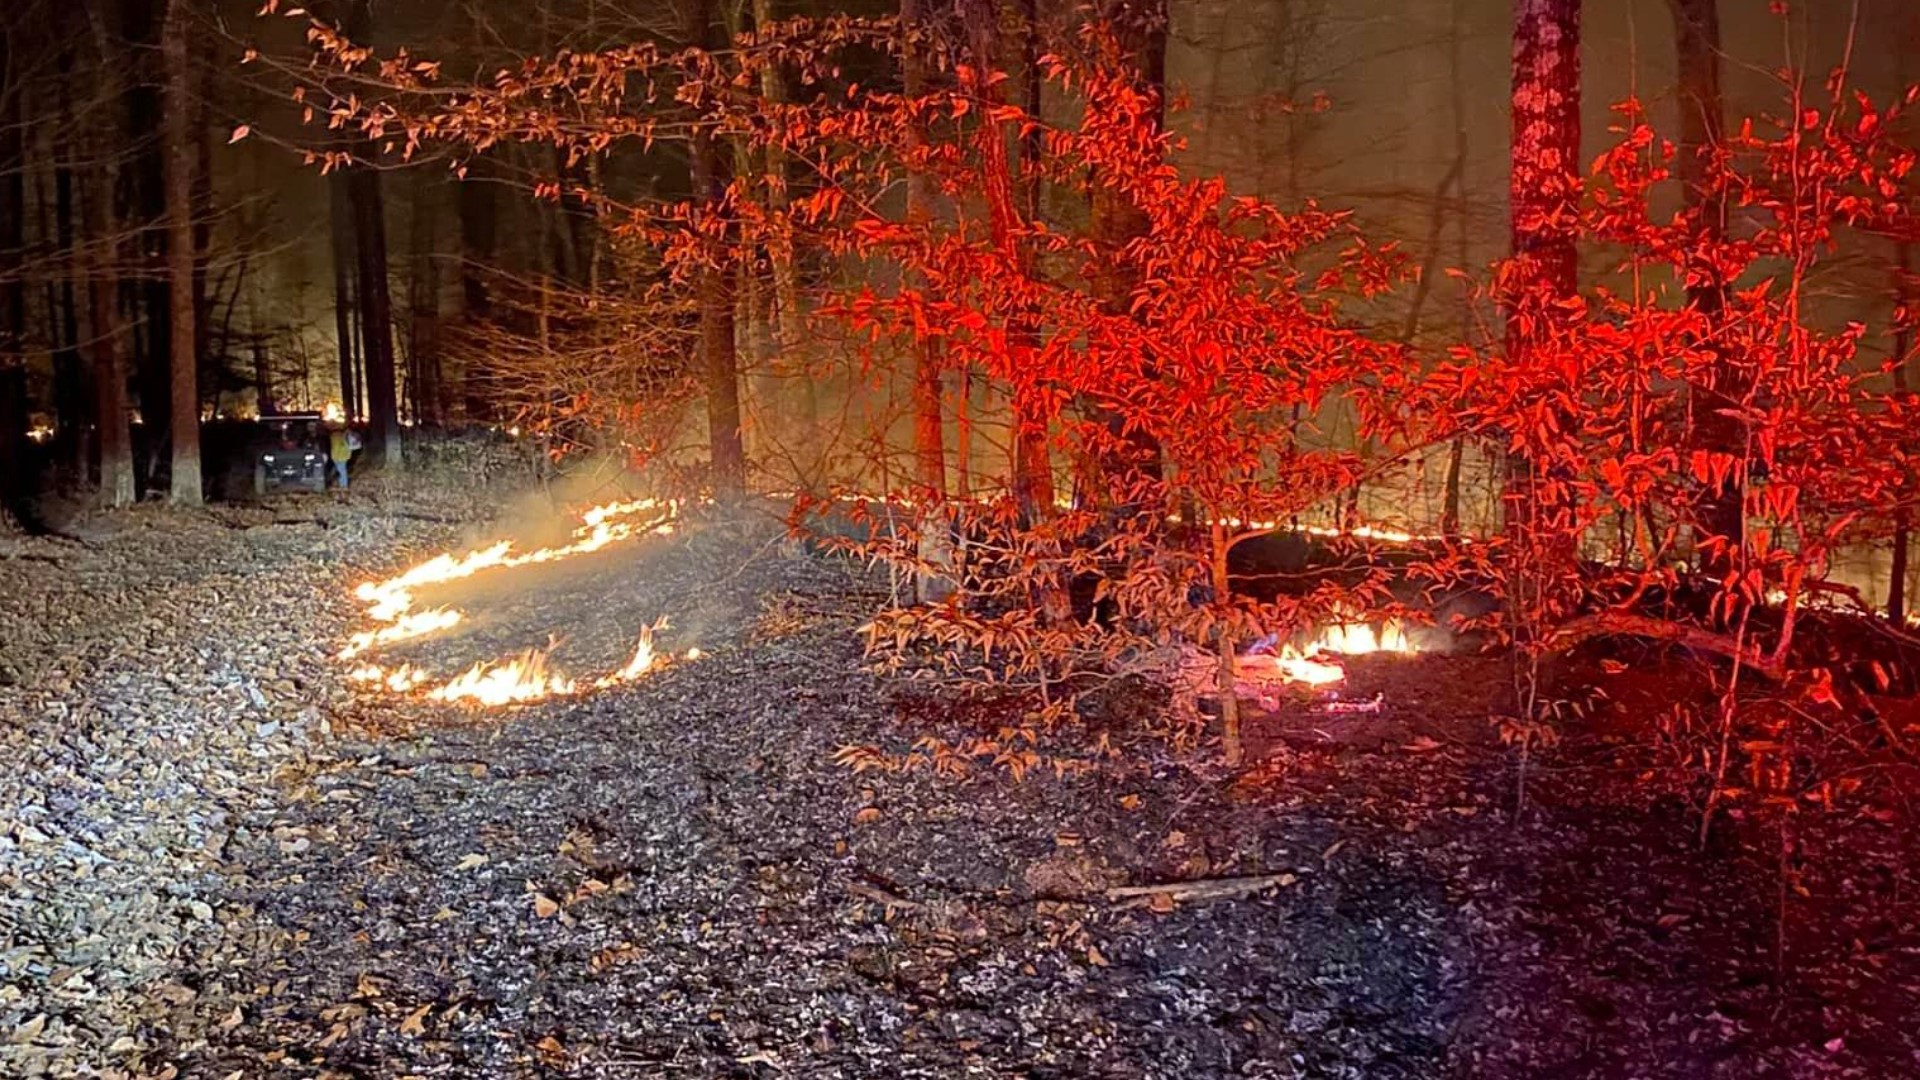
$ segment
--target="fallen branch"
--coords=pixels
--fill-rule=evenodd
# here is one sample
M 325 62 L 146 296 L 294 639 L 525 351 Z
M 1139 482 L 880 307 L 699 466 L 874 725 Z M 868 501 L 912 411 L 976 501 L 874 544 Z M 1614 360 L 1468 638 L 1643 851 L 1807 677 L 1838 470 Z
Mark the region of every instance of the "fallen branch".
M 1784 682 L 1788 674 L 1784 663 L 1777 658 L 1767 656 L 1756 647 L 1741 648 L 1734 638 L 1683 623 L 1646 616 L 1615 612 L 1609 612 L 1581 617 L 1557 629 L 1549 640 L 1549 652 L 1564 652 L 1594 638 L 1613 636 L 1631 636 L 1675 644 L 1724 657 L 1773 682 Z
M 862 899 L 877 903 L 887 908 L 911 911 L 917 911 L 924 908 L 923 904 L 900 896 L 888 890 L 861 882 L 846 882 L 844 888 L 851 894 Z
M 1107 889 L 1105 895 L 1109 901 L 1164 896 L 1177 901 L 1226 899 L 1294 884 L 1298 877 L 1291 873 L 1276 874 L 1227 878 L 1197 879 L 1151 885 L 1115 887 Z

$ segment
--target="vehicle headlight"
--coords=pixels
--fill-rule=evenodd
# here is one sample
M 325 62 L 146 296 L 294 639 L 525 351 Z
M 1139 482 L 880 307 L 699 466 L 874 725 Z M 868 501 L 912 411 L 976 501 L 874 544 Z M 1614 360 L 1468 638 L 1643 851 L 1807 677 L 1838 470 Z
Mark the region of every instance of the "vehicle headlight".
M 308 463 L 312 463 L 319 460 L 319 456 L 317 454 L 309 453 L 305 455 L 305 461 Z
M 272 454 L 266 454 L 263 459 L 265 464 L 270 465 L 275 464 L 275 456 Z

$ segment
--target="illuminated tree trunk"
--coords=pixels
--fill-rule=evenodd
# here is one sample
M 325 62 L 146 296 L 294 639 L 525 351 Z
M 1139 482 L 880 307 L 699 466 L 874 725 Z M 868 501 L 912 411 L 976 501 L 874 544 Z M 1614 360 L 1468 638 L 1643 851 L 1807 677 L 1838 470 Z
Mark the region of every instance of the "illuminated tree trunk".
M 917 593 L 922 602 L 937 602 L 951 594 L 954 553 L 943 505 L 946 494 L 943 398 L 940 350 L 931 336 L 917 335 L 914 344 L 913 393 L 916 496 L 929 505 L 921 516 L 920 560 L 927 567 L 916 578 Z M 909 172 L 906 187 L 906 219 L 915 232 L 924 233 L 933 218 L 933 182 L 918 166 Z M 920 47 L 910 40 L 902 49 L 903 92 L 910 100 L 919 98 L 927 92 L 928 74 Z M 923 16 L 921 0 L 901 0 L 900 21 L 908 34 L 920 29 Z M 910 126 L 907 137 L 912 150 L 925 148 L 925 136 L 917 123 Z M 905 285 L 909 290 L 924 291 L 924 277 L 909 268 Z
M 1541 331 L 1553 316 L 1552 303 L 1577 291 L 1577 256 L 1574 214 L 1577 195 L 1580 139 L 1579 0 L 1515 0 L 1512 66 L 1512 116 L 1510 185 L 1511 251 L 1517 276 L 1508 312 L 1507 349 L 1517 366 L 1534 364 Z M 1538 497 L 1539 478 L 1535 464 L 1516 454 L 1509 456 L 1505 484 L 1508 535 L 1514 542 L 1514 555 L 1529 572 L 1540 569 L 1536 561 L 1568 553 L 1541 547 L 1548 512 Z
M 338 374 L 342 406 L 346 416 L 351 419 L 361 415 L 357 370 L 356 321 L 354 315 L 354 234 L 351 201 L 346 173 L 342 170 L 334 173 L 329 179 L 330 230 L 336 338 L 338 347 Z
M 199 445 L 200 404 L 198 400 L 194 289 L 195 241 L 193 222 L 193 147 L 187 0 L 168 0 L 162 34 L 162 53 L 166 76 L 163 134 L 164 180 L 166 203 L 170 336 L 169 362 L 171 459 L 169 501 L 177 505 L 197 505 L 203 502 Z
M 706 231 L 705 251 L 696 284 L 706 395 L 713 484 L 716 494 L 729 498 L 745 492 L 745 455 L 742 435 L 738 363 L 735 338 L 733 230 L 722 220 L 729 181 L 725 160 L 708 124 L 696 121 L 691 137 L 691 174 L 693 198 L 699 212 L 697 226 Z M 680 0 L 683 37 L 688 45 L 713 47 L 710 0 Z
M 1719 328 L 1725 307 L 1726 288 L 1708 254 L 1724 241 L 1726 202 L 1708 159 L 1721 145 L 1725 123 L 1721 81 L 1718 0 L 1668 0 L 1675 23 L 1680 119 L 1677 173 L 1683 187 L 1687 212 L 1696 219 L 1696 256 L 1687 268 L 1687 296 L 1690 305 L 1706 320 L 1709 336 Z M 1701 343 L 1713 358 L 1702 377 L 1691 380 L 1688 397 L 1693 435 L 1703 449 L 1745 459 L 1745 423 L 1725 411 L 1740 405 L 1748 387 L 1736 363 L 1721 355 L 1712 335 Z M 1703 497 L 1696 526 L 1696 543 L 1712 548 L 1703 564 L 1714 577 L 1725 577 L 1744 541 L 1744 467 L 1732 473 L 1726 486 Z
M 1043 404 L 1034 390 L 1015 385 L 1013 399 L 1015 432 L 1013 492 L 1024 519 L 1032 523 L 1050 515 L 1053 500 L 1046 413 Z M 979 140 L 983 163 L 984 197 L 987 202 L 993 240 L 1014 273 L 1027 274 L 1029 260 L 1019 236 L 1020 212 L 1016 163 L 1009 159 L 1006 137 L 999 122 L 984 118 L 979 124 Z M 974 60 L 970 73 L 971 87 L 988 113 L 1001 103 L 997 86 L 987 84 L 985 76 L 992 70 L 998 19 L 993 0 L 969 0 L 966 15 Z M 1026 364 L 1036 348 L 1034 332 L 1023 317 L 1015 315 L 1008 336 L 1014 366 Z
M 26 430 L 28 425 L 25 350 L 26 290 L 21 268 L 25 238 L 25 117 L 21 105 L 24 77 L 19 61 L 22 43 L 17 32 L 0 32 L 0 101 L 6 106 L 0 113 L 0 498 L 13 510 L 28 488 Z
M 103 125 L 90 141 L 94 165 L 82 203 L 83 229 L 89 247 L 88 290 L 90 333 L 87 348 L 93 388 L 101 506 L 112 508 L 128 506 L 135 500 L 135 471 L 126 399 L 127 377 L 118 308 L 120 289 L 117 266 L 121 250 L 119 216 L 115 204 L 119 175 L 116 159 L 121 133 L 115 126 Z M 105 116 L 123 117 L 120 57 L 99 2 L 87 5 L 99 66 L 94 79 Z
M 371 167 L 354 167 L 348 174 L 354 228 L 355 276 L 368 429 L 366 448 L 369 461 L 379 468 L 399 467 L 402 453 L 398 409 L 398 393 L 393 341 L 384 204 L 379 171 Z
M 445 414 L 442 378 L 438 264 L 435 253 L 437 234 L 437 207 L 445 186 L 423 175 L 415 179 L 410 231 L 410 345 L 409 352 L 415 423 L 435 428 L 444 426 Z
M 460 278 L 463 321 L 470 331 L 491 319 L 492 299 L 485 274 L 496 256 L 496 202 L 494 185 L 484 175 L 487 159 L 481 158 L 473 163 L 467 176 L 459 182 L 455 198 L 460 236 Z M 469 349 L 461 368 L 461 408 L 466 424 L 479 424 L 492 415 L 492 407 L 484 391 L 484 372 Z
M 792 234 L 785 217 L 790 205 L 787 156 L 777 142 L 770 142 L 765 150 L 764 165 L 767 205 L 781 225 L 768 250 L 773 282 L 774 317 L 772 321 L 774 355 L 784 373 L 799 376 L 802 430 L 809 438 L 818 422 L 817 391 L 805 368 L 804 326 L 797 265 L 794 256 Z M 761 95 L 768 103 L 783 104 L 788 96 L 785 77 L 779 66 L 769 63 L 760 70 Z M 764 28 L 774 21 L 772 0 L 753 0 L 753 16 L 755 28 Z
M 1102 0 L 1095 12 L 1117 38 L 1119 60 L 1132 75 L 1137 89 L 1154 97 L 1155 105 L 1143 119 L 1140 139 L 1157 138 L 1163 123 L 1167 21 L 1166 0 Z M 1123 254 L 1127 246 L 1146 234 L 1151 225 L 1146 210 L 1104 184 L 1094 186 L 1091 201 L 1091 233 L 1106 255 L 1093 288 L 1109 315 L 1124 316 L 1131 308 L 1132 296 L 1140 284 L 1140 274 Z M 1123 491 L 1115 497 L 1108 489 L 1115 485 L 1131 489 L 1135 480 L 1159 481 L 1162 477 L 1161 449 L 1151 434 L 1126 430 L 1121 412 L 1112 411 L 1103 416 L 1111 448 L 1097 464 L 1095 498 L 1100 505 L 1132 509 L 1133 499 Z M 1028 57 L 1032 95 L 1028 108 L 1037 112 L 1040 78 L 1033 56 Z M 1030 22 L 1036 17 L 1035 0 L 1026 0 Z
M 1887 610 L 1889 619 L 1896 627 L 1904 627 L 1907 615 L 1906 587 L 1911 547 L 1911 512 L 1903 505 L 1896 513 L 1896 525 L 1893 533 Z M 1910 314 L 1903 321 L 1893 341 L 1892 372 L 1895 391 L 1900 397 L 1909 397 L 1914 391 L 1912 368 L 1915 362 Z M 1896 264 L 1896 307 L 1911 314 L 1914 308 L 1913 270 L 1911 244 L 1903 240 L 1897 245 Z

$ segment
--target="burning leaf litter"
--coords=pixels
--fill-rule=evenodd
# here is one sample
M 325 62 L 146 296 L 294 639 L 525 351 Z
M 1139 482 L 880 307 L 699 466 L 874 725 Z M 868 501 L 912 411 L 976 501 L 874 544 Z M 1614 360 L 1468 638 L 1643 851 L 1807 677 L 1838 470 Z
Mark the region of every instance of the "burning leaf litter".
M 384 580 L 365 582 L 354 593 L 366 607 L 366 617 L 378 625 L 353 633 L 336 657 L 350 660 L 378 647 L 419 638 L 459 625 L 464 614 L 451 606 L 414 611 L 416 590 L 466 579 L 481 573 L 553 563 L 644 536 L 671 534 L 681 506 L 677 501 L 647 498 L 603 504 L 585 510 L 568 543 L 519 553 L 509 539 L 461 555 L 445 552 Z M 518 704 L 614 686 L 649 673 L 668 658 L 656 649 L 653 635 L 669 625 L 664 617 L 642 629 L 631 658 L 621 669 L 592 680 L 574 680 L 551 665 L 552 643 L 545 649 L 531 648 L 504 660 L 481 661 L 436 686 L 436 675 L 421 667 L 407 663 L 391 668 L 366 660 L 348 673 L 351 680 L 396 694 L 418 694 L 429 700 L 486 708 Z M 686 659 L 699 659 L 699 649 L 687 651 Z

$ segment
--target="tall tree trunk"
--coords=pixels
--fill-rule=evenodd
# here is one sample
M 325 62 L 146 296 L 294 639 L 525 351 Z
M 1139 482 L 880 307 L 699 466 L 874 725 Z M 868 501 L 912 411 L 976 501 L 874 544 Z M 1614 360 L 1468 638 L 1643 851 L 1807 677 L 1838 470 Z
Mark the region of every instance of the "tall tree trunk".
M 55 150 L 54 185 L 54 236 L 61 258 L 61 273 L 51 295 L 49 318 L 55 343 L 53 354 L 56 412 L 60 431 L 62 466 L 80 484 L 86 483 L 89 457 L 88 420 L 90 411 L 86 402 L 86 373 L 79 343 L 77 284 L 83 274 L 77 245 L 74 200 L 73 146 L 63 141 Z M 71 94 L 75 57 L 70 43 L 63 43 L 58 60 L 57 121 L 61 131 L 74 131 Z M 74 26 L 62 18 L 62 33 L 70 33 Z
M 491 319 L 492 301 L 486 275 L 496 256 L 496 203 L 494 187 L 489 179 L 471 172 L 458 183 L 455 200 L 459 226 L 461 255 L 460 276 L 463 321 L 471 329 Z M 471 349 L 467 351 L 461 373 L 461 400 L 465 423 L 481 423 L 493 413 L 484 391 L 484 378 Z M 484 161 L 475 163 L 474 170 L 484 168 Z
M 0 30 L 0 502 L 17 514 L 23 514 L 20 502 L 29 492 L 27 441 L 28 409 L 25 361 L 26 288 L 23 273 L 26 202 L 25 114 L 22 105 L 24 76 L 21 52 L 26 45 L 17 30 Z
M 196 264 L 193 213 L 193 118 L 195 114 L 191 90 L 188 0 L 168 0 L 162 35 L 162 51 L 166 74 L 164 117 L 164 158 L 166 201 L 170 331 L 170 430 L 172 447 L 169 498 L 175 505 L 199 505 L 202 497 L 194 290 Z
M 1907 619 L 1907 583 L 1911 545 L 1912 512 L 1903 505 L 1896 513 L 1892 545 L 1887 610 L 1890 621 L 1897 627 L 1904 627 Z M 1892 373 L 1895 391 L 1899 396 L 1908 397 L 1914 392 L 1914 368 L 1916 364 L 1911 327 L 1903 323 L 1893 341 Z M 1909 313 L 1914 310 L 1914 292 L 1912 248 L 1908 241 L 1900 241 L 1896 253 L 1896 307 Z
M 384 208 L 380 171 L 369 166 L 352 167 L 349 176 L 355 235 L 357 293 L 368 424 L 366 447 L 369 461 L 377 468 L 395 468 L 401 464 L 401 445 Z
M 742 434 L 734 303 L 734 230 L 727 225 L 706 228 L 707 244 L 697 276 L 700 342 L 704 370 L 713 486 L 717 495 L 729 499 L 745 492 L 746 464 Z M 709 124 L 696 120 L 691 138 L 691 181 L 697 219 L 718 219 L 726 213 L 725 198 L 729 183 L 725 158 Z M 690 46 L 712 48 L 716 46 L 710 0 L 678 0 L 683 40 Z
M 919 557 L 926 569 L 916 577 L 916 589 L 921 602 L 940 602 L 952 594 L 954 579 L 954 549 L 944 506 L 946 490 L 941 352 L 932 336 L 917 335 L 914 343 L 913 386 L 915 494 L 928 508 L 920 517 L 921 534 Z M 933 219 L 935 192 L 931 178 L 920 167 L 909 172 L 906 187 L 906 219 L 909 227 L 921 232 L 929 228 Z M 901 50 L 903 87 L 906 97 L 917 100 L 928 92 L 929 74 L 923 50 L 910 39 Z M 924 0 L 901 0 L 900 21 L 903 31 L 911 35 L 924 30 Z M 925 148 L 925 133 L 916 122 L 908 130 L 910 152 Z M 924 292 L 926 284 L 923 276 L 909 266 L 904 284 L 908 289 Z
M 1707 323 L 1707 336 L 1698 342 L 1714 359 L 1690 383 L 1688 397 L 1692 435 L 1703 450 L 1745 458 L 1745 422 L 1726 413 L 1746 395 L 1745 381 L 1736 363 L 1722 355 L 1716 341 L 1726 302 L 1726 283 L 1720 279 L 1710 251 L 1724 240 L 1726 208 L 1725 192 L 1717 191 L 1709 156 L 1720 149 L 1725 125 L 1721 81 L 1718 0 L 1669 0 L 1676 40 L 1680 126 L 1677 170 L 1688 213 L 1695 219 L 1696 256 L 1686 270 L 1688 302 Z M 1744 463 L 1720 490 L 1707 493 L 1702 500 L 1695 528 L 1696 543 L 1708 551 L 1702 565 L 1716 578 L 1727 576 L 1744 541 Z
M 94 163 L 81 204 L 88 259 L 89 342 L 87 348 L 93 388 L 100 503 L 112 509 L 131 504 L 135 498 L 135 471 L 127 405 L 127 379 L 119 312 L 121 288 L 118 278 L 121 221 L 116 205 L 120 176 L 116 161 L 123 132 L 116 124 L 96 127 L 87 143 Z M 112 15 L 106 0 L 88 0 L 87 9 L 98 65 L 93 80 L 105 117 L 123 117 L 122 61 L 111 26 Z
M 356 375 L 357 340 L 354 316 L 354 268 L 355 264 L 353 218 L 347 177 L 345 171 L 335 171 L 329 179 L 330 240 L 334 293 L 334 308 L 341 405 L 347 418 L 352 419 L 359 414 Z
M 790 205 L 788 160 L 782 148 L 776 143 L 767 146 L 763 160 L 768 207 L 780 223 L 779 234 L 770 242 L 768 254 L 772 272 L 774 311 L 772 323 L 776 361 L 782 374 L 798 377 L 801 390 L 799 403 L 802 435 L 809 439 L 818 423 L 818 391 L 806 370 L 804 346 L 805 331 L 792 232 L 786 217 Z M 787 102 L 788 92 L 784 73 L 777 64 L 765 64 L 760 71 L 761 95 L 766 102 L 778 105 Z M 773 0 L 752 0 L 755 28 L 767 27 L 774 21 Z M 822 463 L 812 462 L 809 467 L 816 468 Z
M 1577 197 L 1580 137 L 1579 0 L 1515 0 L 1512 66 L 1512 122 L 1510 188 L 1511 250 L 1518 279 L 1510 305 L 1506 332 L 1508 353 L 1519 366 L 1534 363 L 1540 325 L 1551 316 L 1551 303 L 1577 290 L 1577 250 L 1571 210 Z M 1545 569 L 1539 562 L 1560 554 L 1540 546 L 1548 510 L 1539 504 L 1537 468 L 1520 454 L 1509 455 L 1505 484 L 1508 535 L 1514 540 L 1514 557 L 1527 574 Z
M 994 242 L 1016 273 L 1026 273 L 1028 258 L 1020 233 L 1022 201 L 1018 163 L 1009 158 L 1006 135 L 999 122 L 984 118 L 979 124 L 978 139 L 983 162 L 984 192 Z M 1047 420 L 1044 404 L 1036 393 L 1016 386 L 1013 396 L 1014 430 L 1013 492 L 1023 519 L 1033 523 L 1051 515 L 1053 499 Z M 969 43 L 973 56 L 969 89 L 980 97 L 987 115 L 1000 104 L 999 89 L 986 78 L 993 69 L 999 16 L 994 0 L 968 0 L 965 10 Z M 1009 347 L 1015 351 L 1014 362 L 1023 365 L 1037 347 L 1033 330 L 1025 318 L 1015 315 L 1009 328 Z
M 916 497 L 939 503 L 946 493 L 940 357 L 931 337 L 921 336 L 915 342 L 913 379 L 914 431 Z M 909 226 L 919 231 L 929 227 L 933 217 L 934 189 L 930 177 L 917 168 L 909 174 L 906 184 L 906 219 Z M 902 51 L 902 72 L 904 92 L 908 98 L 919 98 L 927 92 L 929 78 L 924 55 L 917 45 L 909 44 Z M 903 29 L 912 34 L 922 29 L 924 0 L 901 0 L 900 21 Z M 916 123 L 908 132 L 910 152 L 925 147 L 925 134 Z M 925 279 L 909 267 L 906 285 L 911 290 L 925 290 Z
M 444 425 L 445 417 L 441 375 L 438 261 L 436 256 L 438 195 L 444 190 L 442 182 L 423 175 L 415 179 L 411 226 L 410 356 L 414 377 L 415 422 L 437 428 Z
M 1153 97 L 1154 104 L 1143 117 L 1142 138 L 1157 137 L 1164 121 L 1165 75 L 1168 22 L 1167 0 L 1101 0 L 1097 12 L 1116 36 L 1120 56 L 1138 90 Z M 1139 271 L 1123 257 L 1126 247 L 1147 234 L 1150 224 L 1146 210 L 1110 187 L 1096 184 L 1091 201 L 1092 235 L 1107 257 L 1094 289 L 1109 315 L 1124 316 L 1132 309 L 1132 296 L 1141 283 Z M 1100 505 L 1116 507 L 1127 513 L 1139 509 L 1128 492 L 1139 478 L 1157 484 L 1163 477 L 1162 450 L 1151 433 L 1125 430 L 1124 417 L 1116 410 L 1105 415 L 1107 435 L 1113 447 L 1099 464 L 1097 482 L 1103 489 L 1119 484 L 1121 491 L 1102 490 L 1095 493 Z M 1041 75 L 1029 48 L 1030 111 L 1038 112 Z M 1037 19 L 1036 0 L 1024 0 L 1030 24 Z M 1030 28 L 1029 41 L 1037 36 Z

